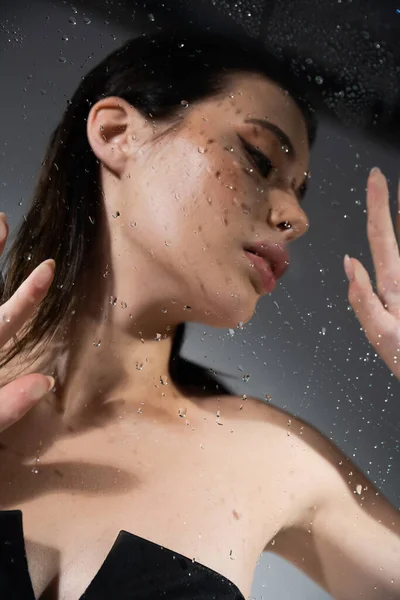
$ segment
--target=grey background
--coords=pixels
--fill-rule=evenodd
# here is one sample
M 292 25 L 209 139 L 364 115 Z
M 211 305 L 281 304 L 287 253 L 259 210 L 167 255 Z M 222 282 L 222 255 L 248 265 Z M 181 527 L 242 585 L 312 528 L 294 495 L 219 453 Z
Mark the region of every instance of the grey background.
M 377 164 L 389 178 L 393 216 L 396 209 L 396 192 L 400 161 L 395 151 L 366 138 L 363 134 L 324 120 L 320 125 L 319 138 L 312 156 L 312 185 L 305 204 L 311 223 L 310 233 L 290 247 L 291 266 L 272 295 L 262 300 L 252 321 L 243 328 L 232 331 L 211 329 L 202 325 L 191 325 L 182 355 L 216 371 L 235 393 L 244 393 L 262 398 L 269 393 L 272 403 L 311 423 L 337 444 L 369 477 L 395 506 L 400 506 L 400 385 L 367 342 L 347 301 L 347 286 L 342 263 L 345 252 L 360 259 L 373 276 L 372 263 L 366 236 L 365 184 L 369 169 Z M 107 20 L 93 9 L 83 10 L 81 1 L 75 10 L 66 2 L 54 3 L 36 0 L 34 4 L 16 1 L 0 5 L 0 62 L 1 100 L 0 209 L 8 215 L 11 239 L 31 200 L 34 181 L 50 134 L 83 75 L 106 55 L 144 27 L 139 17 L 122 25 L 114 19 L 112 4 Z M 269 553 L 261 557 L 255 573 L 253 596 L 255 600 L 271 598 L 323 600 L 329 596 L 288 563 Z

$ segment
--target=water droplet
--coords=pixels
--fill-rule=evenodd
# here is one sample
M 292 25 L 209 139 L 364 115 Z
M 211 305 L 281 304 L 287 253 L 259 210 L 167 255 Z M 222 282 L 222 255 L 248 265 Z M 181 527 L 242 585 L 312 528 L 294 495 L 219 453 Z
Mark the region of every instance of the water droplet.
M 74 17 L 70 17 L 68 20 L 71 24 L 76 25 L 77 23 L 76 19 Z
M 155 20 L 155 18 L 153 14 L 151 13 L 150 12 L 148 16 L 150 21 L 154 22 Z
M 138 370 L 142 370 L 143 368 L 143 363 L 136 362 L 136 369 Z
M 27 253 L 25 256 L 26 260 L 30 261 L 31 259 L 32 261 L 32 255 L 31 253 Z
M 91 24 L 91 20 L 87 17 L 84 17 L 83 22 L 84 20 L 84 23 L 88 25 Z
M 316 75 L 315 80 L 318 85 L 321 85 L 323 82 L 324 81 L 322 76 L 317 76 Z
M 34 466 L 31 470 L 32 473 L 37 474 L 39 473 L 39 470 L 35 467 Z
M 166 312 L 167 314 L 167 308 L 165 307 L 164 306 L 161 310 L 161 312 L 165 314 Z
M 112 213 L 112 215 L 114 218 L 118 218 L 120 216 L 120 212 L 118 211 L 114 212 L 116 213 Z
M 64 41 L 68 41 L 69 40 L 68 36 L 64 35 L 62 37 L 63 42 Z
M 234 336 L 235 332 L 234 330 L 230 328 L 228 331 L 229 335 L 232 337 Z
M 249 374 L 245 374 L 242 378 L 242 379 L 246 384 L 249 381 L 250 377 L 250 375 Z
M 160 341 L 162 338 L 162 334 L 158 333 L 157 332 L 154 338 L 156 341 Z
M 189 104 L 186 100 L 181 100 L 181 105 L 186 108 L 190 105 Z
M 67 61 L 67 60 L 64 56 L 60 56 L 59 58 L 59 62 L 64 63 L 68 62 Z
M 101 340 L 97 341 L 99 342 L 93 342 L 93 345 L 97 347 L 99 347 L 101 344 Z
M 93 217 L 89 216 L 89 221 L 93 224 L 95 224 L 95 221 Z
M 115 306 L 117 302 L 117 297 L 110 296 L 110 299 L 109 304 L 113 306 Z
M 198 147 L 198 151 L 200 154 L 204 154 L 205 150 L 205 148 L 203 147 Z
M 2 317 L 2 321 L 5 323 L 9 323 L 11 322 L 11 318 L 7 315 L 3 315 Z
M 185 417 L 186 415 L 187 408 L 183 409 L 179 408 L 178 413 L 178 415 L 181 417 Z
M 132 221 L 130 221 L 130 226 L 132 227 L 136 227 L 137 225 L 137 223 Z
M 126 307 L 127 309 L 127 303 L 125 301 L 121 301 L 121 307 L 125 309 Z
M 168 385 L 168 377 L 164 375 L 165 376 L 160 376 L 160 383 L 163 385 Z

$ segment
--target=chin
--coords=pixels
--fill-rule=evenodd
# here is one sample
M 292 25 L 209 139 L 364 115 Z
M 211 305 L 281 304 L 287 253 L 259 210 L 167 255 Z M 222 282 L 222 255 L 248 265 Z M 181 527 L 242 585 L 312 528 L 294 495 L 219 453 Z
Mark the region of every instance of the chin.
M 199 322 L 218 328 L 230 328 L 234 329 L 240 324 L 246 324 L 253 316 L 255 312 L 257 302 L 260 296 L 253 291 L 253 294 L 247 295 L 243 293 L 239 296 L 233 297 L 229 296 L 219 297 L 218 305 L 211 306 L 202 311 L 202 316 Z

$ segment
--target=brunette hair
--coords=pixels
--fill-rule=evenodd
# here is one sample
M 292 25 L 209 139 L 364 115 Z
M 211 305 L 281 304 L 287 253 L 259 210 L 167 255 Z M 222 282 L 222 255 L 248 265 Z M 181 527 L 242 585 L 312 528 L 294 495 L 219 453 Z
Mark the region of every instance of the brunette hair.
M 303 114 L 307 126 L 309 145 L 313 144 L 316 132 L 316 120 L 314 111 L 303 96 L 302 88 L 297 84 L 288 64 L 268 53 L 254 41 L 190 28 L 184 29 L 170 29 L 135 37 L 110 54 L 82 78 L 58 125 L 52 133 L 38 176 L 31 205 L 18 230 L 3 265 L 0 286 L 1 304 L 8 300 L 36 266 L 48 258 L 54 258 L 56 265 L 54 280 L 46 297 L 27 326 L 20 331 L 0 362 L 0 369 L 20 352 L 31 353 L 38 342 L 49 342 L 71 312 L 76 292 L 76 283 L 93 250 L 101 206 L 99 190 L 99 163 L 89 144 L 86 131 L 87 119 L 91 107 L 102 98 L 109 96 L 121 97 L 140 112 L 143 116 L 157 121 L 172 118 L 184 109 L 182 104 L 200 101 L 223 91 L 227 76 L 235 72 L 251 72 L 263 74 L 286 90 L 297 103 Z M 173 345 L 170 362 L 170 372 L 175 381 L 185 387 L 191 387 L 202 393 L 210 386 L 215 390 L 215 379 L 203 369 L 181 358 L 179 354 L 184 338 L 184 323 L 178 327 Z M 220 385 L 219 393 L 225 389 Z

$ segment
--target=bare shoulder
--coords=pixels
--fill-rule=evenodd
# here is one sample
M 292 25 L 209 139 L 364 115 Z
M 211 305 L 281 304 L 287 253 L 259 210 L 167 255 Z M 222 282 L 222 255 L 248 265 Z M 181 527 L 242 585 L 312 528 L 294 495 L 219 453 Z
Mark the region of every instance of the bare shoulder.
M 290 413 L 265 401 L 253 397 L 227 396 L 223 404 L 229 414 L 241 413 L 240 417 L 248 424 L 249 434 L 255 435 L 260 446 L 260 452 L 274 452 L 274 460 L 278 461 L 282 469 L 287 468 L 292 472 L 296 487 L 302 490 L 300 504 L 293 514 L 293 521 L 288 526 L 304 526 L 309 523 L 316 506 L 322 504 L 330 494 L 341 486 L 356 494 L 358 489 L 372 486 L 371 482 L 340 448 L 313 425 Z

